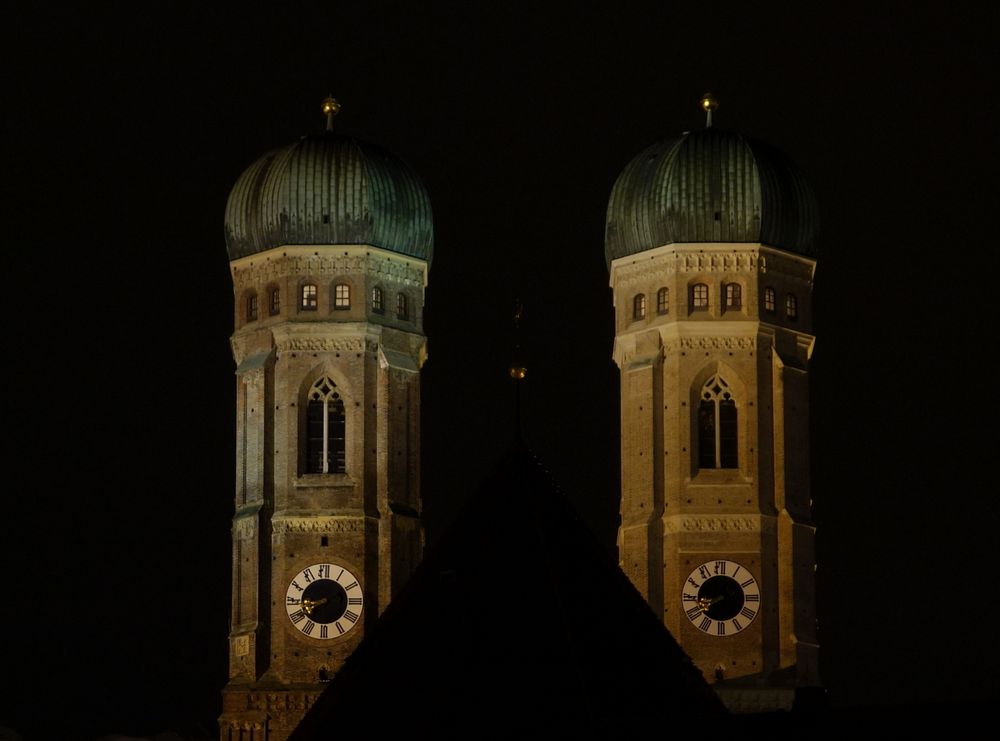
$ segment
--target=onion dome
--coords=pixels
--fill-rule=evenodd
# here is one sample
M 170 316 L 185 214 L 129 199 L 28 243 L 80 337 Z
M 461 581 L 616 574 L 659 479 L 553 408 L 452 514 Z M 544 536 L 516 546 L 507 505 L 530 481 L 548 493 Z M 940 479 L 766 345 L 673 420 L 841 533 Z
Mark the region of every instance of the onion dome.
M 231 191 L 225 213 L 226 240 L 230 261 L 284 245 L 327 245 L 366 244 L 430 262 L 433 250 L 433 226 L 431 206 L 426 190 L 414 171 L 395 156 L 373 145 L 331 132 L 329 99 L 323 103 L 328 116 L 328 129 L 324 134 L 302 137 L 298 142 L 265 154 L 244 171 Z
M 708 128 L 650 146 L 628 163 L 613 187 L 607 212 L 605 254 L 608 261 L 672 243 L 710 242 L 761 243 L 815 258 L 817 249 L 818 211 L 812 189 L 781 154 L 765 144 L 731 132 Z

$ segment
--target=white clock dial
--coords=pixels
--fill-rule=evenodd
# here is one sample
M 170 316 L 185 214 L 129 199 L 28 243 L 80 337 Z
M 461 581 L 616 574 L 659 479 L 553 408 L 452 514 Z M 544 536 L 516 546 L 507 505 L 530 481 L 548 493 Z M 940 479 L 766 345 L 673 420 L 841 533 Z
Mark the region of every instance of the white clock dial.
M 361 617 L 364 604 L 363 590 L 356 576 L 344 567 L 331 563 L 318 563 L 304 568 L 293 578 L 286 591 L 286 611 L 293 626 L 305 636 L 322 640 L 334 639 L 344 635 L 357 625 Z
M 692 571 L 683 584 L 681 597 L 683 609 L 689 621 L 704 633 L 719 637 L 732 636 L 744 630 L 752 623 L 760 608 L 760 591 L 758 583 L 753 574 L 739 563 L 727 560 L 714 560 L 703 563 Z

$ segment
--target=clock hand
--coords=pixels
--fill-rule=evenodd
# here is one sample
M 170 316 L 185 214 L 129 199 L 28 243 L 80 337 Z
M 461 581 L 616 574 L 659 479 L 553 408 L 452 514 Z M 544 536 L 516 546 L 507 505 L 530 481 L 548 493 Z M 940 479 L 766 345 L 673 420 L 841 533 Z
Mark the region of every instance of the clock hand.
M 327 598 L 325 597 L 318 600 L 303 599 L 302 603 L 304 610 L 307 615 L 311 616 L 312 612 L 315 607 L 327 603 Z
M 696 600 L 697 604 L 701 610 L 703 612 L 707 611 L 710 607 L 719 601 L 724 599 L 723 595 L 716 595 L 715 597 L 709 598 L 700 598 Z

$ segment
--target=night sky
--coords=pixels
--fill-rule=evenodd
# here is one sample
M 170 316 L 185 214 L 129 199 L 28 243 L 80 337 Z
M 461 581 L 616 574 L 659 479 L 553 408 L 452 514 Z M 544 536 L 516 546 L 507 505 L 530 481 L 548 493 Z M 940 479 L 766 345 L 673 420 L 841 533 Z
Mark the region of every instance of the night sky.
M 0 521 L 0 722 L 31 739 L 95 739 L 110 732 L 148 736 L 169 729 L 193 738 L 214 733 L 226 672 L 234 466 L 233 298 L 222 224 L 227 193 L 243 169 L 264 152 L 323 129 L 320 101 L 331 92 L 344 106 L 336 130 L 383 146 L 406 160 L 425 181 L 435 213 L 435 250 L 424 312 L 430 357 L 423 371 L 423 489 L 427 538 L 432 543 L 511 443 L 514 421 L 509 364 L 515 299 L 525 303 L 523 435 L 612 555 L 618 515 L 618 372 L 611 358 L 613 319 L 603 247 L 605 208 L 615 176 L 644 146 L 705 124 L 698 97 L 711 90 L 721 102 L 714 124 L 770 143 L 785 152 L 814 185 L 823 221 L 815 287 L 816 345 L 811 368 L 814 514 L 817 530 L 821 670 L 834 708 L 969 701 L 997 697 L 996 381 L 989 356 L 996 332 L 997 14 L 982 3 L 952 3 L 948 14 L 901 2 L 800 4 L 718 3 L 706 11 L 671 2 L 596 4 L 350 3 L 162 3 L 43 10 L 17 2 L 5 10 L 3 202 L 6 306 L 4 369 L 5 474 Z

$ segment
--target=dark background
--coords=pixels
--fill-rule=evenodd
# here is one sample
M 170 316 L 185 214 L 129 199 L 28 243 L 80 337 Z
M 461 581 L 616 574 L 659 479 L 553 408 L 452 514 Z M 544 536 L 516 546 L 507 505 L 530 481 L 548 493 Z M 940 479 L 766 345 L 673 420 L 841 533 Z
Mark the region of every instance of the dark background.
M 512 389 L 507 376 L 514 300 L 523 299 L 528 377 L 523 387 L 525 437 L 612 554 L 618 511 L 618 376 L 610 356 L 614 326 L 602 243 L 606 202 L 617 173 L 645 145 L 703 125 L 698 97 L 709 89 L 721 99 L 715 125 L 767 141 L 787 153 L 815 186 L 824 224 L 815 292 L 817 342 L 811 369 L 813 464 L 822 673 L 835 709 L 955 703 L 996 698 L 997 624 L 995 333 L 997 16 L 983 4 L 862 4 L 638 3 L 607 4 L 325 3 L 147 3 L 39 9 L 16 1 L 4 10 L 3 118 L 5 462 L 0 529 L 0 722 L 31 738 L 97 738 L 107 733 L 212 735 L 226 676 L 234 441 L 234 366 L 229 349 L 233 298 L 221 222 L 228 191 L 242 170 L 265 151 L 322 128 L 319 101 L 332 92 L 344 105 L 337 130 L 382 145 L 410 162 L 426 183 L 435 212 L 435 251 L 424 319 L 430 354 L 423 373 L 424 502 L 428 540 L 433 541 L 512 440 Z

